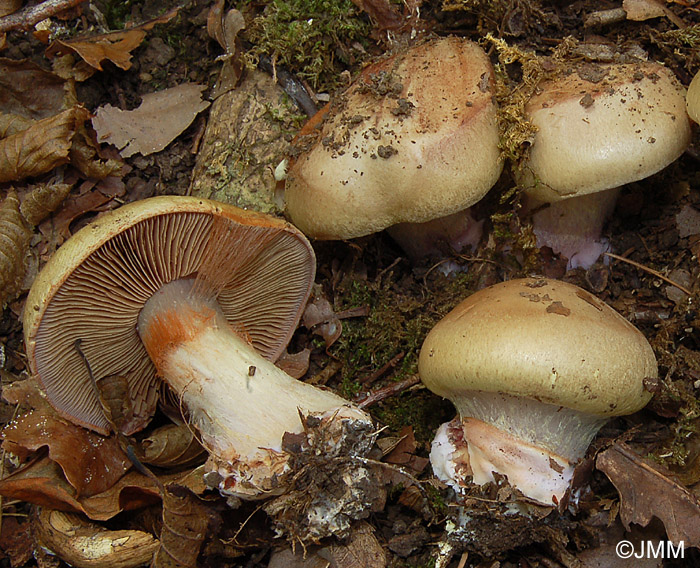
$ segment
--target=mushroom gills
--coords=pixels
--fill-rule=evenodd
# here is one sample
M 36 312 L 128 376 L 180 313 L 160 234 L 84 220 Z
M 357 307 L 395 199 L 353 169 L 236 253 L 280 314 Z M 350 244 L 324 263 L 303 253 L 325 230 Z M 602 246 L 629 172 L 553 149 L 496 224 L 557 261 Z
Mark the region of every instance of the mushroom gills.
M 285 433 L 302 433 L 303 427 L 300 414 L 336 415 L 338 420 L 347 419 L 369 422 L 368 416 L 337 395 L 294 379 L 258 353 L 245 338 L 245 330 L 235 330 L 228 322 L 215 300 L 206 294 L 197 293 L 197 279 L 179 279 L 165 285 L 147 301 L 139 316 L 138 332 L 159 374 L 179 398 L 189 417 L 190 423 L 197 429 L 202 443 L 211 454 L 209 469 L 217 470 L 227 488 L 235 484 L 240 477 L 260 478 L 254 485 L 269 477 L 286 471 L 286 460 L 282 451 L 282 441 Z

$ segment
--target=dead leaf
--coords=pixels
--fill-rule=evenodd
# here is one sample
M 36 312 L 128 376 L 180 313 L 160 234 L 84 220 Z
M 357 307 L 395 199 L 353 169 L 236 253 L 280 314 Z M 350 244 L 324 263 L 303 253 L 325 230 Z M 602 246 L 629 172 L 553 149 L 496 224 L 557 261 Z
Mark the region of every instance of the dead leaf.
M 18 61 L 0 58 L 0 107 L 4 113 L 12 114 L 35 120 L 46 118 L 75 105 L 77 101 L 74 86 L 56 74 L 46 70 L 27 60 Z
M 164 148 L 191 124 L 197 114 L 208 107 L 210 103 L 202 100 L 201 96 L 205 86 L 190 83 L 146 95 L 138 108 L 131 111 L 126 111 L 107 105 L 98 109 L 92 124 L 98 135 L 98 141 L 112 144 L 119 148 L 124 158 L 139 153 L 145 156 L 159 151 Z
M 275 363 L 275 365 L 285 371 L 286 373 L 294 378 L 298 379 L 304 376 L 308 370 L 311 351 L 308 347 L 301 351 L 293 354 L 288 353 L 286 350 L 280 356 Z
M 684 205 L 675 218 L 678 231 L 681 238 L 685 238 L 691 236 L 700 234 L 700 211 L 689 205 Z
M 67 41 L 56 40 L 46 49 L 46 56 L 51 58 L 69 53 L 76 53 L 87 63 L 92 67 L 98 70 L 102 70 L 102 62 L 106 60 L 112 61 L 115 65 L 124 70 L 128 70 L 131 66 L 131 52 L 140 45 L 147 32 L 157 24 L 169 22 L 177 13 L 180 7 L 176 7 L 160 17 L 144 23 L 139 26 L 125 30 Z
M 9 423 L 3 431 L 3 448 L 16 454 L 21 454 L 20 448 L 32 451 L 47 447 L 50 458 L 60 465 L 68 481 L 76 490 L 76 497 L 88 497 L 105 491 L 114 485 L 131 466 L 131 462 L 121 449 L 116 438 L 102 436 L 75 425 L 61 418 L 49 408 L 30 411 Z
M 169 467 L 189 465 L 202 462 L 206 452 L 199 443 L 188 425 L 184 424 L 169 424 L 156 429 L 141 442 L 142 453 L 139 457 L 143 463 L 160 467 Z
M 395 5 L 388 0 L 352 0 L 357 7 L 366 12 L 375 23 L 379 30 L 397 29 L 404 24 L 404 20 L 396 10 Z
M 36 511 L 33 519 L 34 531 L 38 544 L 50 550 L 69 565 L 78 568 L 131 568 L 149 564 L 159 546 L 159 542 L 150 534 L 137 530 L 109 530 L 76 514 L 41 508 Z
M 342 333 L 342 323 L 335 313 L 331 304 L 324 296 L 315 292 L 312 301 L 308 303 L 302 317 L 302 323 L 305 327 L 323 338 L 326 344 L 326 350 L 335 343 Z
M 33 558 L 34 546 L 34 538 L 31 531 L 31 523 L 25 521 L 21 521 L 16 517 L 8 516 L 4 516 L 2 522 L 2 530 L 0 534 L 0 549 L 10 560 L 11 567 L 21 567 L 26 565 Z
M 42 183 L 32 188 L 31 192 L 25 196 L 20 206 L 20 211 L 29 225 L 36 226 L 58 208 L 68 195 L 72 188 L 72 184 L 60 183 Z
M 620 442 L 599 454 L 596 461 L 596 467 L 605 473 L 620 494 L 620 519 L 628 532 L 632 522 L 646 527 L 654 516 L 663 522 L 669 539 L 675 543 L 683 541 L 686 547 L 700 547 L 700 504 L 695 496 L 664 473 L 658 466 L 634 453 L 631 448 Z
M 4 138 L 25 130 L 34 123 L 34 120 L 15 114 L 8 113 L 6 114 L 0 114 L 0 138 Z
M 206 535 L 208 523 L 208 515 L 204 504 L 187 488 L 174 484 L 170 484 L 165 487 L 163 498 L 163 527 L 161 533 L 161 545 L 155 557 L 154 568 L 195 568 L 200 549 Z
M 286 549 L 273 551 L 270 558 L 267 568 L 331 568 L 331 563 L 327 560 L 322 558 L 314 552 L 300 549 L 294 550 L 288 548 Z
M 397 444 L 393 446 L 389 453 L 384 456 L 383 461 L 402 466 L 414 473 L 419 473 L 423 471 L 429 462 L 428 459 L 416 455 L 417 444 L 415 438 L 412 426 L 405 426 L 400 430 L 399 435 L 400 438 Z
M 665 16 L 679 28 L 685 27 L 685 22 L 669 9 L 663 0 L 623 0 L 623 9 L 626 14 L 626 19 L 634 21 L 642 21 Z
M 0 480 L 0 495 L 33 504 L 59 510 L 83 513 L 93 520 L 102 521 L 109 520 L 123 511 L 137 509 L 160 501 L 160 488 L 155 481 L 135 471 L 129 472 L 107 491 L 90 497 L 77 498 L 74 489 L 66 480 L 60 467 L 48 457 L 43 457 Z
M 330 562 L 334 568 L 384 568 L 387 563 L 385 552 L 375 536 L 373 527 L 366 523 L 358 523 L 354 528 L 346 544 L 339 544 L 330 546 L 319 551 L 318 555 Z
M 15 192 L 10 190 L 0 206 L 0 309 L 4 308 L 6 302 L 13 298 L 19 292 L 26 270 L 26 256 L 28 252 L 30 233 L 25 225 L 19 209 L 19 201 Z
M 67 162 L 74 134 L 80 125 L 87 119 L 89 114 L 83 106 L 75 106 L 54 116 L 37 121 L 24 131 L 0 140 L 0 182 L 15 181 L 47 172 L 57 166 Z
M 2 17 L 13 13 L 19 9 L 22 4 L 22 0 L 0 0 L 0 17 Z

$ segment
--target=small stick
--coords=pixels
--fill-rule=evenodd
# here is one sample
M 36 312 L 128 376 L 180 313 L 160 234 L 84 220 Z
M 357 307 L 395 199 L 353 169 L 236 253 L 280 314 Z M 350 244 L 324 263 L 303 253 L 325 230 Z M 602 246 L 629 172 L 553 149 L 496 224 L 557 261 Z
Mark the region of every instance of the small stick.
M 56 14 L 83 3 L 86 0 L 47 0 L 37 5 L 31 6 L 16 12 L 0 18 L 0 33 L 6 32 L 18 28 L 25 31 L 29 29 L 39 22 L 44 20 Z
M 413 375 L 407 379 L 388 385 L 373 392 L 365 394 L 359 396 L 355 401 L 359 408 L 363 409 L 373 404 L 375 404 L 385 399 L 395 395 L 407 389 L 420 383 L 420 379 L 418 375 Z
M 665 276 L 660 272 L 641 264 L 637 262 L 615 254 L 607 252 L 605 252 L 604 255 L 627 263 L 647 272 L 657 277 L 680 290 L 689 296 L 692 296 L 692 292 L 688 289 Z
M 396 355 L 388 362 L 378 369 L 371 373 L 360 378 L 358 382 L 365 385 L 373 383 L 377 380 L 387 372 L 398 364 L 405 355 L 405 352 L 401 352 Z

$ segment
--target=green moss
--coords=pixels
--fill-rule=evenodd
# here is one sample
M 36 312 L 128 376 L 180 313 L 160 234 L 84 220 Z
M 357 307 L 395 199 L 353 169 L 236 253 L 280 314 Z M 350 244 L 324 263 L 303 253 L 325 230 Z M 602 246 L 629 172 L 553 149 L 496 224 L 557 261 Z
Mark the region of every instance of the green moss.
M 315 88 L 327 88 L 336 85 L 341 64 L 348 65 L 351 61 L 351 45 L 355 42 L 363 42 L 370 30 L 369 21 L 350 0 L 271 0 L 260 15 L 252 19 L 244 35 L 255 45 L 245 54 L 253 64 L 262 55 L 268 56 L 272 62 L 281 64 L 301 78 L 306 79 Z

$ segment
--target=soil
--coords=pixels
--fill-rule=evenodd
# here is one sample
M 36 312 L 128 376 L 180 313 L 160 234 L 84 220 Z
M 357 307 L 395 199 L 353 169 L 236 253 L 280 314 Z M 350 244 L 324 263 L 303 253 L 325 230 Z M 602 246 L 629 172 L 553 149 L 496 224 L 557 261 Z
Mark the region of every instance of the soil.
M 460 270 L 444 276 L 439 259 L 410 263 L 390 238 L 382 233 L 350 241 L 313 243 L 318 259 L 316 298 L 327 298 L 342 323 L 342 333 L 332 345 L 320 333 L 301 327 L 289 347 L 290 354 L 310 349 L 309 367 L 304 377 L 358 401 L 385 388 L 388 397 L 367 407 L 388 438 L 415 434 L 414 458 L 426 458 L 435 428 L 454 417 L 453 406 L 411 381 L 404 391 L 399 387 L 415 375 L 418 351 L 427 331 L 464 297 L 481 288 L 508 279 L 535 274 L 564 279 L 585 288 L 620 312 L 644 333 L 656 352 L 662 380 L 649 407 L 638 414 L 611 421 L 600 433 L 588 457 L 622 437 L 639 455 L 648 456 L 676 474 L 695 496 L 700 495 L 700 410 L 697 399 L 700 386 L 699 233 L 687 230 L 686 214 L 700 209 L 697 138 L 681 159 L 653 177 L 624 187 L 614 215 L 604 231 L 614 253 L 635 263 L 610 258 L 587 270 L 570 270 L 549 251 L 529 249 L 523 237 L 528 232 L 514 213 L 519 201 L 507 192 L 514 186 L 508 171 L 478 208 L 487 213 L 486 231 L 494 237 L 468 256 L 451 251 L 450 259 Z M 427 1 L 420 8 L 421 33 L 456 34 L 478 41 L 490 33 L 519 48 L 547 56 L 569 36 L 614 53 L 647 52 L 649 59 L 663 61 L 686 87 L 700 66 L 697 40 L 667 35 L 677 28 L 666 16 L 635 23 L 624 19 L 595 27 L 584 26 L 585 16 L 618 4 L 592 1 L 543 1 L 491 2 Z M 595 470 L 588 476 L 592 490 L 582 502 L 577 515 L 568 514 L 535 525 L 507 523 L 509 498 L 500 487 L 473 493 L 474 504 L 500 501 L 499 506 L 475 506 L 469 533 L 480 542 L 465 555 L 457 544 L 450 566 L 623 566 L 615 559 L 604 565 L 603 548 L 621 537 L 618 493 L 605 474 Z M 222 49 L 207 35 L 206 22 L 212 0 L 193 0 L 182 7 L 177 18 L 154 28 L 133 55 L 133 66 L 125 71 L 111 65 L 78 85 L 78 99 L 91 111 L 107 103 L 126 110 L 137 107 L 144 94 L 192 81 L 214 88 L 219 72 Z M 400 567 L 431 566 L 450 516 L 449 491 L 433 479 L 429 467 L 410 469 L 430 498 L 426 502 L 404 483 L 391 484 L 384 501 L 366 520 L 386 556 L 386 565 Z M 124 177 L 126 202 L 162 194 L 188 194 L 207 115 L 206 111 L 165 150 L 146 157 L 137 155 L 126 160 L 131 169 Z M 273 538 L 263 514 L 250 507 L 251 527 L 243 529 L 240 546 L 231 546 L 232 531 L 212 522 L 199 561 L 202 566 L 273 566 L 278 552 L 290 548 L 283 538 Z M 359 51 L 354 45 L 343 46 L 354 58 L 337 58 L 316 83 L 318 92 L 343 84 L 360 70 L 362 62 L 386 52 L 403 40 L 400 30 L 388 31 L 364 14 L 368 32 Z M 19 311 L 22 299 L 5 310 L 0 326 L 3 380 L 23 376 L 25 371 Z M 13 59 L 29 58 L 48 68 L 43 45 L 29 34 L 12 32 L 2 56 Z M 178 4 L 165 0 L 124 3 L 131 11 L 121 17 L 138 24 Z M 376 560 L 358 559 L 351 545 L 360 530 L 344 542 L 349 548 L 334 556 L 337 566 L 379 566 Z M 665 6 L 688 25 L 700 25 L 700 10 L 678 0 Z M 84 32 L 95 20 L 95 13 L 87 9 L 69 22 Z M 310 549 L 311 558 L 323 558 L 339 544 L 331 538 Z M 110 522 L 111 527 L 143 524 L 145 515 L 125 514 Z M 642 534 L 664 539 L 663 526 L 654 523 Z M 265 1 L 246 3 L 247 16 L 264 11 Z M 522 77 L 522 68 L 516 63 L 505 67 L 512 81 Z M 15 408 L 4 404 L 0 421 L 8 423 Z M 700 560 L 696 550 L 686 550 L 685 566 Z M 29 509 L 20 503 L 11 505 L 10 513 L 24 515 Z M 92 3 L 106 14 L 108 1 Z M 48 565 L 32 558 L 24 566 Z M 495 63 L 497 51 L 485 43 Z M 297 557 L 285 565 L 303 566 Z M 75 220 L 75 229 L 92 217 Z M 288 66 L 291 76 L 304 71 Z M 9 555 L 0 566 L 10 566 Z

